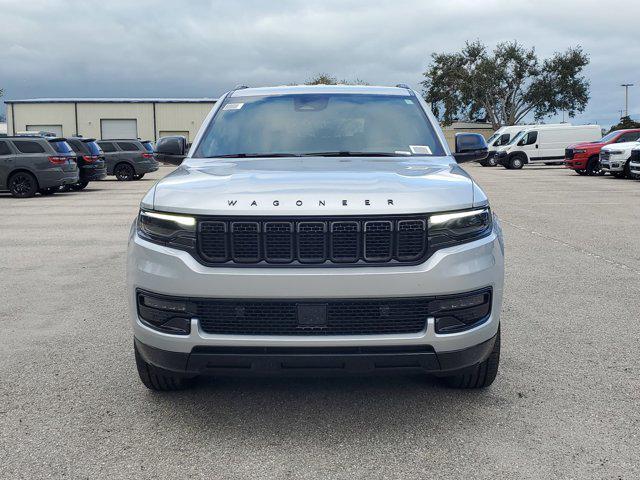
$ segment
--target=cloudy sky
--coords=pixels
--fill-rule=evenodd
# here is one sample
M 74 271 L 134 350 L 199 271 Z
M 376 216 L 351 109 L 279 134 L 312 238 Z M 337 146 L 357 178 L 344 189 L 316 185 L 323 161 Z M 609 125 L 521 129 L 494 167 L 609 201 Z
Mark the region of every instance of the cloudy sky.
M 0 87 L 5 89 L 5 100 L 41 97 L 215 97 L 238 84 L 257 86 L 302 82 L 318 72 L 327 72 L 344 79 L 361 79 L 371 84 L 392 85 L 402 82 L 417 88 L 432 53 L 459 50 L 466 40 L 479 39 L 491 47 L 497 42 L 516 39 L 546 56 L 574 45 L 581 45 L 592 59 L 586 73 L 591 82 L 591 100 L 585 112 L 572 121 L 577 123 L 597 122 L 604 126 L 616 122 L 624 105 L 624 92 L 621 83 L 636 83 L 630 91 L 629 113 L 640 121 L 640 1 L 543 0 L 529 1 L 485 0 L 396 1 L 310 0 L 183 1 L 61 0 L 0 0 Z

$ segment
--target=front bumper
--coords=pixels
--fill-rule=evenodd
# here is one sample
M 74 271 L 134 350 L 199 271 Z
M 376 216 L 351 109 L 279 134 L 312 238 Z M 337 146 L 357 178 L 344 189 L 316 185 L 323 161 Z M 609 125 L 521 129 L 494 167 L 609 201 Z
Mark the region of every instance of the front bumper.
M 197 347 L 188 353 L 165 351 L 145 344 L 135 338 L 135 346 L 138 352 L 146 362 L 164 369 L 189 375 L 218 375 L 289 374 L 293 375 L 315 373 L 364 374 L 408 371 L 425 372 L 444 375 L 460 371 L 484 361 L 490 354 L 494 346 L 496 335 L 488 340 L 477 345 L 458 351 L 436 353 L 430 346 L 407 347 L 352 347 L 306 348 L 302 347 L 284 348 L 259 347 L 255 348 Z
M 509 155 L 507 153 L 501 152 L 496 152 L 494 156 L 497 164 L 501 165 L 506 167 L 508 164 Z
M 498 330 L 503 291 L 504 258 L 500 224 L 496 218 L 492 235 L 466 244 L 439 250 L 421 265 L 394 267 L 315 268 L 260 268 L 206 267 L 196 261 L 189 253 L 154 244 L 138 237 L 133 227 L 130 237 L 127 268 L 129 304 L 135 339 L 141 344 L 164 352 L 180 353 L 183 361 L 210 348 L 235 348 L 241 356 L 250 355 L 242 350 L 252 348 L 423 347 L 422 357 L 432 359 L 428 365 L 441 364 L 434 370 L 443 369 L 440 355 L 444 352 L 459 352 L 494 339 Z M 226 299 L 303 299 L 308 300 L 395 297 L 399 298 L 458 294 L 486 288 L 493 288 L 491 315 L 484 323 L 463 332 L 443 334 L 436 333 L 433 318 L 428 318 L 424 331 L 409 334 L 300 336 L 207 334 L 200 328 L 197 318 L 191 318 L 191 331 L 189 335 L 176 335 L 157 331 L 142 322 L 137 313 L 136 291 L 140 289 L 166 295 Z
M 607 159 L 600 158 L 601 169 L 606 172 L 623 172 L 627 159 L 620 157 L 610 157 Z
M 583 157 L 574 156 L 572 159 L 564 159 L 564 166 L 567 168 L 577 170 L 583 170 L 587 168 L 588 161 L 588 157 L 581 158 Z

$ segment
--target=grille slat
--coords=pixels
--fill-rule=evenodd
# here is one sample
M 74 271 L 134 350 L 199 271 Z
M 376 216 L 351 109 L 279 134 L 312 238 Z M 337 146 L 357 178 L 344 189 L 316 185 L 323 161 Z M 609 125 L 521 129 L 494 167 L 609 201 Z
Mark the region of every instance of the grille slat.
M 390 221 L 369 221 L 364 224 L 365 233 L 364 246 L 364 256 L 367 261 L 384 262 L 388 261 L 392 258 L 393 236 L 393 223 Z
M 241 263 L 255 263 L 261 260 L 260 247 L 260 222 L 231 222 L 231 231 L 232 235 L 231 244 L 232 257 L 234 261 Z
M 251 264 L 260 265 L 297 263 L 302 264 L 348 264 L 391 263 L 404 264 L 417 262 L 426 256 L 427 250 L 426 217 L 376 217 L 335 217 L 277 218 L 257 219 L 253 218 L 203 219 L 198 221 L 197 251 L 203 263 L 216 265 Z
M 565 150 L 565 158 L 569 160 L 573 159 L 575 154 L 574 149 L 568 148 L 566 149 Z

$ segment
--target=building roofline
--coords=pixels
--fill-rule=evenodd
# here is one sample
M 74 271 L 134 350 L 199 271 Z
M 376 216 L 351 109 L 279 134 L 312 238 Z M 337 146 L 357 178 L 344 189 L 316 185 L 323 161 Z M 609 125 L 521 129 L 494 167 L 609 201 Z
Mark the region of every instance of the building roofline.
M 27 104 L 50 103 L 215 103 L 218 98 L 203 98 L 43 98 L 25 99 L 7 100 L 3 102 L 6 104 Z

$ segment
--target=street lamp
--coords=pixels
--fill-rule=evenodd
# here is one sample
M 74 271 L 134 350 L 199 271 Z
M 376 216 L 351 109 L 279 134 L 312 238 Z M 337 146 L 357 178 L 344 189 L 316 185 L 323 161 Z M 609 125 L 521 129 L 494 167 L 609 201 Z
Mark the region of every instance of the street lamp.
M 628 110 L 628 88 L 632 86 L 634 86 L 634 84 L 628 83 L 626 84 L 621 84 L 621 86 L 625 88 L 625 116 L 627 116 L 629 115 Z

